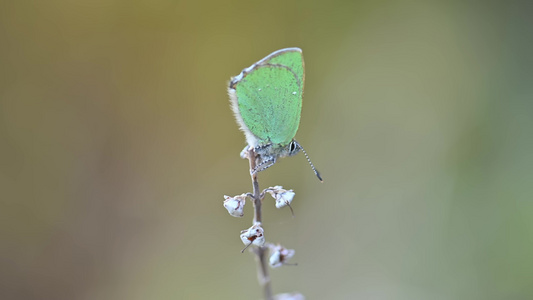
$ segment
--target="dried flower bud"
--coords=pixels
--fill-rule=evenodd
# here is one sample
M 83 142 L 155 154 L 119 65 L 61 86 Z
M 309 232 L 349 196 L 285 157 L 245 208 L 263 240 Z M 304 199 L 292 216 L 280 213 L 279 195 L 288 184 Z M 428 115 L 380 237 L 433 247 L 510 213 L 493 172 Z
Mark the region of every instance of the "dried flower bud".
M 260 224 L 261 223 L 258 223 L 253 225 L 253 226 L 246 230 L 241 231 L 241 233 L 240 237 L 242 241 L 246 246 L 241 252 L 244 252 L 245 249 L 252 244 L 253 244 L 257 246 L 263 246 L 265 242 L 264 233 L 264 231 Z
M 246 145 L 242 151 L 241 150 L 240 157 L 243 159 L 249 159 L 249 155 L 248 154 L 250 148 L 251 147 L 247 145 L 247 147 Z
M 286 206 L 290 206 L 291 203 L 295 195 L 295 194 L 292 189 L 290 190 L 286 190 L 281 186 L 277 186 L 273 187 L 270 187 L 264 191 L 270 193 L 272 197 L 276 200 L 276 206 L 278 209 Z
M 244 215 L 243 210 L 246 200 L 246 194 L 242 194 L 242 195 L 232 197 L 225 195 L 224 196 L 225 200 L 224 201 L 224 207 L 228 210 L 229 214 L 235 217 L 241 217 Z
M 276 245 L 278 246 L 271 246 L 272 255 L 271 255 L 269 260 L 271 267 L 275 268 L 287 264 L 288 261 L 294 256 L 295 252 L 295 250 L 291 249 L 287 249 L 280 245 Z
M 279 294 L 274 296 L 274 300 L 305 300 L 305 298 L 302 294 L 298 293 L 286 293 L 282 294 Z
M 291 190 L 290 190 L 277 194 L 276 199 L 276 206 L 278 209 L 291 204 L 292 201 L 295 195 L 295 193 Z

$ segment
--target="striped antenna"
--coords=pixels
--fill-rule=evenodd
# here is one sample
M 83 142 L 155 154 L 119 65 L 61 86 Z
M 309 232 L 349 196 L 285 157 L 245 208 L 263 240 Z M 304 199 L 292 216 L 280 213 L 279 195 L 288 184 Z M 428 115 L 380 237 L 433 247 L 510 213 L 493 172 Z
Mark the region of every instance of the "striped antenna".
M 304 154 L 310 165 L 315 174 L 320 181 L 323 182 L 323 180 L 320 175 L 320 174 L 316 168 L 315 168 L 308 155 L 304 149 L 299 143 L 298 145 Z

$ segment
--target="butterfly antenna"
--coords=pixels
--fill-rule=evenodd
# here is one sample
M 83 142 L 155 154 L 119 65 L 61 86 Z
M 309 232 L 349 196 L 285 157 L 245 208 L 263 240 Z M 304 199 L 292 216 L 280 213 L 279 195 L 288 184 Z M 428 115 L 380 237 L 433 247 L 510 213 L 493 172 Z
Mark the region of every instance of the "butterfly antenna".
M 304 154 L 307 160 L 315 174 L 320 181 L 323 182 L 323 180 L 320 175 L 320 174 L 316 168 L 315 168 L 308 155 L 302 146 L 298 144 L 300 148 Z

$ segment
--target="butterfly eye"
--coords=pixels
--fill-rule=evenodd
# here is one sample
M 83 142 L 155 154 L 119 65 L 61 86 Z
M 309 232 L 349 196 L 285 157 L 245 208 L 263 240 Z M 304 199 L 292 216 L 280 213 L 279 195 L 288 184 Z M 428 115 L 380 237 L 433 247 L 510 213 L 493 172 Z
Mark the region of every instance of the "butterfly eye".
M 293 152 L 296 148 L 296 144 L 294 141 L 290 143 L 290 152 Z

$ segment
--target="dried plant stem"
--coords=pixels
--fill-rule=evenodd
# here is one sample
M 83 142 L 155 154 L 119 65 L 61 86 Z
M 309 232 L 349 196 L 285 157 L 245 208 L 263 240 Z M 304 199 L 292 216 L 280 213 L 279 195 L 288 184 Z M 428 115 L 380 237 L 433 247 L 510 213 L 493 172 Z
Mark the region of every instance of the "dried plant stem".
M 265 246 L 255 248 L 254 251 L 256 256 L 258 271 L 258 280 L 260 284 L 263 288 L 263 292 L 265 300 L 271 300 L 273 299 L 272 295 L 271 282 L 268 272 L 267 261 L 267 247 Z M 257 178 L 257 173 L 253 173 L 252 170 L 254 170 L 256 166 L 256 154 L 252 148 L 250 148 L 248 154 L 250 168 L 253 187 L 253 197 L 254 215 L 253 224 L 262 223 L 262 199 Z

